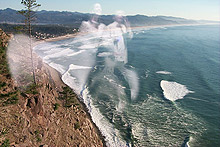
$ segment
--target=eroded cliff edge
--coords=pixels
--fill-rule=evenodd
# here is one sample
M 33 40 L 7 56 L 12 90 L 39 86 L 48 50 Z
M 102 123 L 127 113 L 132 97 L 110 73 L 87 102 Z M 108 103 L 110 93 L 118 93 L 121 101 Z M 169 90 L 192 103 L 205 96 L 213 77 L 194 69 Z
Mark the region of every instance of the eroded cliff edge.
M 90 118 L 90 117 L 82 103 L 78 99 L 76 94 L 66 85 L 61 81 L 59 73 L 57 71 L 41 61 L 41 59 L 36 57 L 37 61 L 36 70 L 37 85 L 30 86 L 24 90 L 19 89 L 10 74 L 7 63 L 6 56 L 6 50 L 7 42 L 6 45 L 1 47 L 0 58 L 1 61 L 0 78 L 0 145 L 5 144 L 9 144 L 12 146 L 20 147 L 33 146 L 56 146 L 60 147 L 67 146 L 83 146 L 81 147 L 90 146 L 104 146 L 104 140 L 99 131 Z M 5 37 L 7 36 L 1 29 L 1 37 L 5 45 Z

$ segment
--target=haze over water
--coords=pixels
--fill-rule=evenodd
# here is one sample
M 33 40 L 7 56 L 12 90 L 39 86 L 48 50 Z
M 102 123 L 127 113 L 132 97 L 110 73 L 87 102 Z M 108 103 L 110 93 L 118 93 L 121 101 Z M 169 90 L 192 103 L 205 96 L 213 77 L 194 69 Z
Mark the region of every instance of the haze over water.
M 174 26 L 147 28 L 131 28 L 129 23 L 123 11 L 118 11 L 107 24 L 103 24 L 101 19 L 102 11 L 101 5 L 97 3 L 94 6 L 90 20 L 82 22 L 79 33 L 76 37 L 52 42 L 44 42 L 34 47 L 34 51 L 48 64 L 59 72 L 64 83 L 71 87 L 87 107 L 93 121 L 97 126 L 105 138 L 107 146 L 114 147 L 136 146 L 139 147 L 165 147 L 170 146 L 174 147 L 178 146 L 185 147 L 220 147 L 220 141 L 220 42 L 220 25 L 214 25 Z M 169 16 L 185 17 L 189 19 L 204 19 L 219 20 L 219 1 L 215 0 L 210 1 L 204 0 L 190 2 L 186 0 L 179 2 L 170 0 L 168 1 L 144 1 L 140 4 L 133 1 L 113 1 L 109 2 L 101 2 L 107 9 L 104 14 L 113 14 L 115 10 L 119 7 L 129 12 L 128 15 L 145 14 L 154 16 L 161 14 Z M 25 64 L 31 67 L 29 59 L 25 62 L 16 56 L 21 50 L 28 48 L 28 38 L 21 35 L 15 35 L 14 39 L 8 49 L 8 54 L 13 55 L 14 59 L 20 60 L 21 66 L 9 60 L 9 63 L 12 73 L 17 74 L 17 80 L 22 69 L 21 65 Z M 78 3 L 73 0 L 61 4 L 57 2 L 49 0 L 42 2 L 43 9 L 54 10 L 57 6 L 57 10 L 66 11 L 67 7 L 71 7 L 70 11 L 75 10 L 87 13 L 91 3 L 86 1 Z M 182 18 L 169 17 L 174 23 L 177 19 L 181 23 Z M 7 4 L 15 4 L 13 0 L 8 0 Z M 154 24 L 154 20 L 150 20 L 149 24 Z M 30 54 L 26 49 L 24 53 Z M 2 6 L 7 5 L 2 2 Z M 18 47 L 18 42 L 22 42 Z M 48 4 L 52 2 L 54 5 Z
M 90 34 L 66 40 L 41 44 L 35 47 L 35 51 L 44 59 L 44 61 L 56 69 L 63 75 L 62 79 L 79 94 L 88 108 L 93 120 L 106 137 L 107 144 L 110 146 L 123 146 L 127 145 L 144 146 L 180 146 L 188 142 L 190 146 L 219 146 L 219 127 L 220 117 L 219 113 L 220 81 L 219 77 L 220 73 L 220 55 L 219 26 L 215 25 L 203 25 L 199 26 L 183 26 L 151 29 L 133 30 L 133 38 L 124 42 L 127 47 L 127 63 L 118 61 L 114 56 L 106 45 L 108 40 L 103 45 L 97 44 L 97 38 Z M 131 78 L 136 77 L 139 84 L 135 98 L 131 98 L 132 85 Z M 124 40 L 130 34 L 123 34 Z

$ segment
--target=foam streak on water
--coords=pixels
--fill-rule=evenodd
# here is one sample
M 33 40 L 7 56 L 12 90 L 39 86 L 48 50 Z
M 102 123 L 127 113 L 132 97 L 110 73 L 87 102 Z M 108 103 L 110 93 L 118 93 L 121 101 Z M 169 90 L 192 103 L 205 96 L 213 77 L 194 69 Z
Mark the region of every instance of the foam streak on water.
M 185 95 L 187 95 L 189 93 L 194 93 L 193 91 L 189 91 L 186 87 L 186 86 L 180 84 L 175 82 L 171 82 L 163 80 L 162 80 L 160 84 L 161 88 L 163 89 L 164 97 L 169 100 L 171 101 L 175 101 L 179 99 L 183 99 Z
M 168 75 L 173 73 L 166 71 L 158 71 L 155 73 L 159 74 L 163 74 Z
M 148 30 L 135 35 L 133 39 L 128 41 L 128 58 L 126 57 L 126 50 L 125 39 L 120 31 L 125 28 L 110 30 L 110 28 L 119 26 L 116 22 L 109 26 L 90 21 L 83 23 L 82 29 L 87 32 L 91 29 L 97 30 L 72 39 L 38 45 L 35 50 L 44 60 L 48 64 L 58 70 L 62 75 L 62 80 L 79 94 L 87 107 L 92 118 L 102 133 L 106 138 L 107 146 L 126 146 L 126 144 L 134 144 L 134 146 L 147 146 L 151 147 L 158 146 L 162 147 L 173 146 L 190 145 L 191 147 L 200 145 L 205 146 L 219 144 L 218 127 L 217 129 L 219 116 L 217 110 L 219 106 L 219 91 L 215 92 L 219 87 L 219 71 L 214 68 L 219 67 L 219 48 L 215 48 L 216 44 L 220 42 L 215 40 L 207 45 L 203 38 L 207 36 L 197 36 L 198 31 L 194 32 L 195 36 L 190 32 L 199 28 L 187 29 L 183 27 L 163 29 Z M 198 44 L 198 40 L 201 40 L 202 45 Z M 210 142 L 210 136 L 214 141 Z M 211 38 L 208 35 L 207 40 Z M 213 54 L 212 50 L 217 53 Z M 184 35 L 188 37 L 183 38 Z
M 80 36 L 79 38 L 75 37 L 74 41 L 69 40 L 68 43 L 64 41 L 65 42 L 60 43 L 57 48 L 50 48 L 50 46 L 54 46 L 53 43 L 41 45 L 35 47 L 35 51 L 44 59 L 44 61 L 61 73 L 63 82 L 72 88 L 78 95 L 82 97 L 82 101 L 84 102 L 88 109 L 90 114 L 93 121 L 98 127 L 104 136 L 108 146 L 122 147 L 126 146 L 126 142 L 121 139 L 119 131 L 115 129 L 113 125 L 107 121 L 105 117 L 101 114 L 99 109 L 94 106 L 91 96 L 89 94 L 88 88 L 86 87 L 87 79 L 94 65 L 95 52 L 96 48 L 90 48 L 90 50 L 86 49 L 86 50 L 82 49 L 78 50 L 76 42 L 78 43 L 80 42 L 75 40 L 83 40 Z M 60 49 L 60 46 L 64 46 L 67 44 L 75 48 L 71 48 L 72 52 L 65 52 L 65 47 Z M 107 79 L 114 85 L 122 88 L 125 88 L 113 81 L 112 79 Z M 90 36 L 83 36 L 87 41 Z M 86 58 L 82 63 L 82 57 Z M 124 105 L 122 102 L 120 105 Z M 61 59 L 63 62 L 60 63 Z M 58 54 L 61 52 L 62 54 Z M 121 107 L 123 106 L 118 106 Z
M 95 15 L 88 21 L 83 21 L 80 28 L 81 35 L 69 40 L 52 43 L 45 43 L 45 46 L 41 45 L 35 47 L 35 51 L 42 57 L 44 61 L 62 73 L 62 80 L 69 86 L 79 95 L 81 95 L 83 101 L 87 107 L 91 115 L 92 119 L 97 125 L 104 136 L 108 146 L 113 146 L 117 147 L 122 146 L 126 146 L 126 142 L 123 140 L 119 131 L 114 125 L 108 122 L 109 121 L 100 111 L 100 109 L 95 106 L 93 100 L 96 101 L 103 96 L 91 95 L 87 85 L 91 88 L 94 88 L 92 84 L 97 83 L 101 84 L 104 80 L 104 86 L 98 91 L 97 95 L 105 95 L 111 97 L 111 93 L 109 91 L 110 88 L 117 94 L 108 100 L 112 102 L 111 108 L 117 110 L 113 114 L 112 122 L 115 120 L 115 115 L 123 112 L 123 110 L 126 105 L 124 87 L 122 83 L 114 72 L 116 66 L 129 84 L 131 99 L 135 100 L 138 94 L 139 87 L 137 73 L 133 70 L 128 69 L 124 66 L 127 62 L 127 49 L 125 44 L 124 33 L 130 32 L 130 38 L 132 35 L 127 26 L 129 23 L 123 24 L 122 22 L 126 20 L 121 16 L 115 16 L 115 21 L 107 26 L 96 21 L 99 16 Z M 105 70 L 95 70 L 97 59 L 101 57 L 105 59 L 102 65 Z M 102 52 L 98 50 L 101 48 L 105 48 L 108 52 Z M 96 4 L 94 9 L 100 8 L 100 4 Z M 107 82 L 110 87 L 104 87 Z M 90 76 L 91 81 L 87 80 Z M 96 72 L 93 74 L 92 70 Z M 97 85 L 95 88 L 98 89 Z

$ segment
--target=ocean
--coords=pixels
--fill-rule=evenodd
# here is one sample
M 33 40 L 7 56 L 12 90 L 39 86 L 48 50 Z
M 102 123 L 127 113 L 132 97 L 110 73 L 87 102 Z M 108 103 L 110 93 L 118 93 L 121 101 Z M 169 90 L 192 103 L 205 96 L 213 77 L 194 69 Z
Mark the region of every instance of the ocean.
M 171 146 L 210 147 L 216 147 L 220 146 L 220 29 L 219 25 L 198 25 L 196 26 L 180 26 L 153 28 L 136 28 L 127 33 L 119 33 L 117 29 L 110 33 L 103 31 L 95 31 L 91 33 L 84 33 L 73 38 L 52 42 L 45 42 L 36 46 L 34 50 L 44 61 L 61 73 L 63 81 L 73 89 L 80 97 L 81 101 L 85 103 L 91 116 L 93 121 L 99 128 L 106 140 L 107 146 L 114 146 L 163 147 Z

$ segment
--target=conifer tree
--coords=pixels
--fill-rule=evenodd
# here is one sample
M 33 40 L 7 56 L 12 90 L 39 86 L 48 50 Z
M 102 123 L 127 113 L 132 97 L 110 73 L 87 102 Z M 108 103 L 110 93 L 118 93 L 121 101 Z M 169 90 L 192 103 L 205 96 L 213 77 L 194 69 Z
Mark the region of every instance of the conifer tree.
M 25 6 L 25 10 L 22 10 L 18 12 L 25 17 L 25 20 L 26 30 L 29 36 L 30 42 L 29 41 L 30 45 L 31 60 L 32 64 L 31 62 L 32 68 L 33 80 L 34 84 L 36 84 L 36 80 L 34 68 L 33 53 L 32 47 L 31 44 L 31 34 L 32 30 L 31 26 L 36 17 L 34 10 L 40 6 L 42 6 L 35 1 L 37 0 L 22 0 L 21 3 L 22 4 Z

